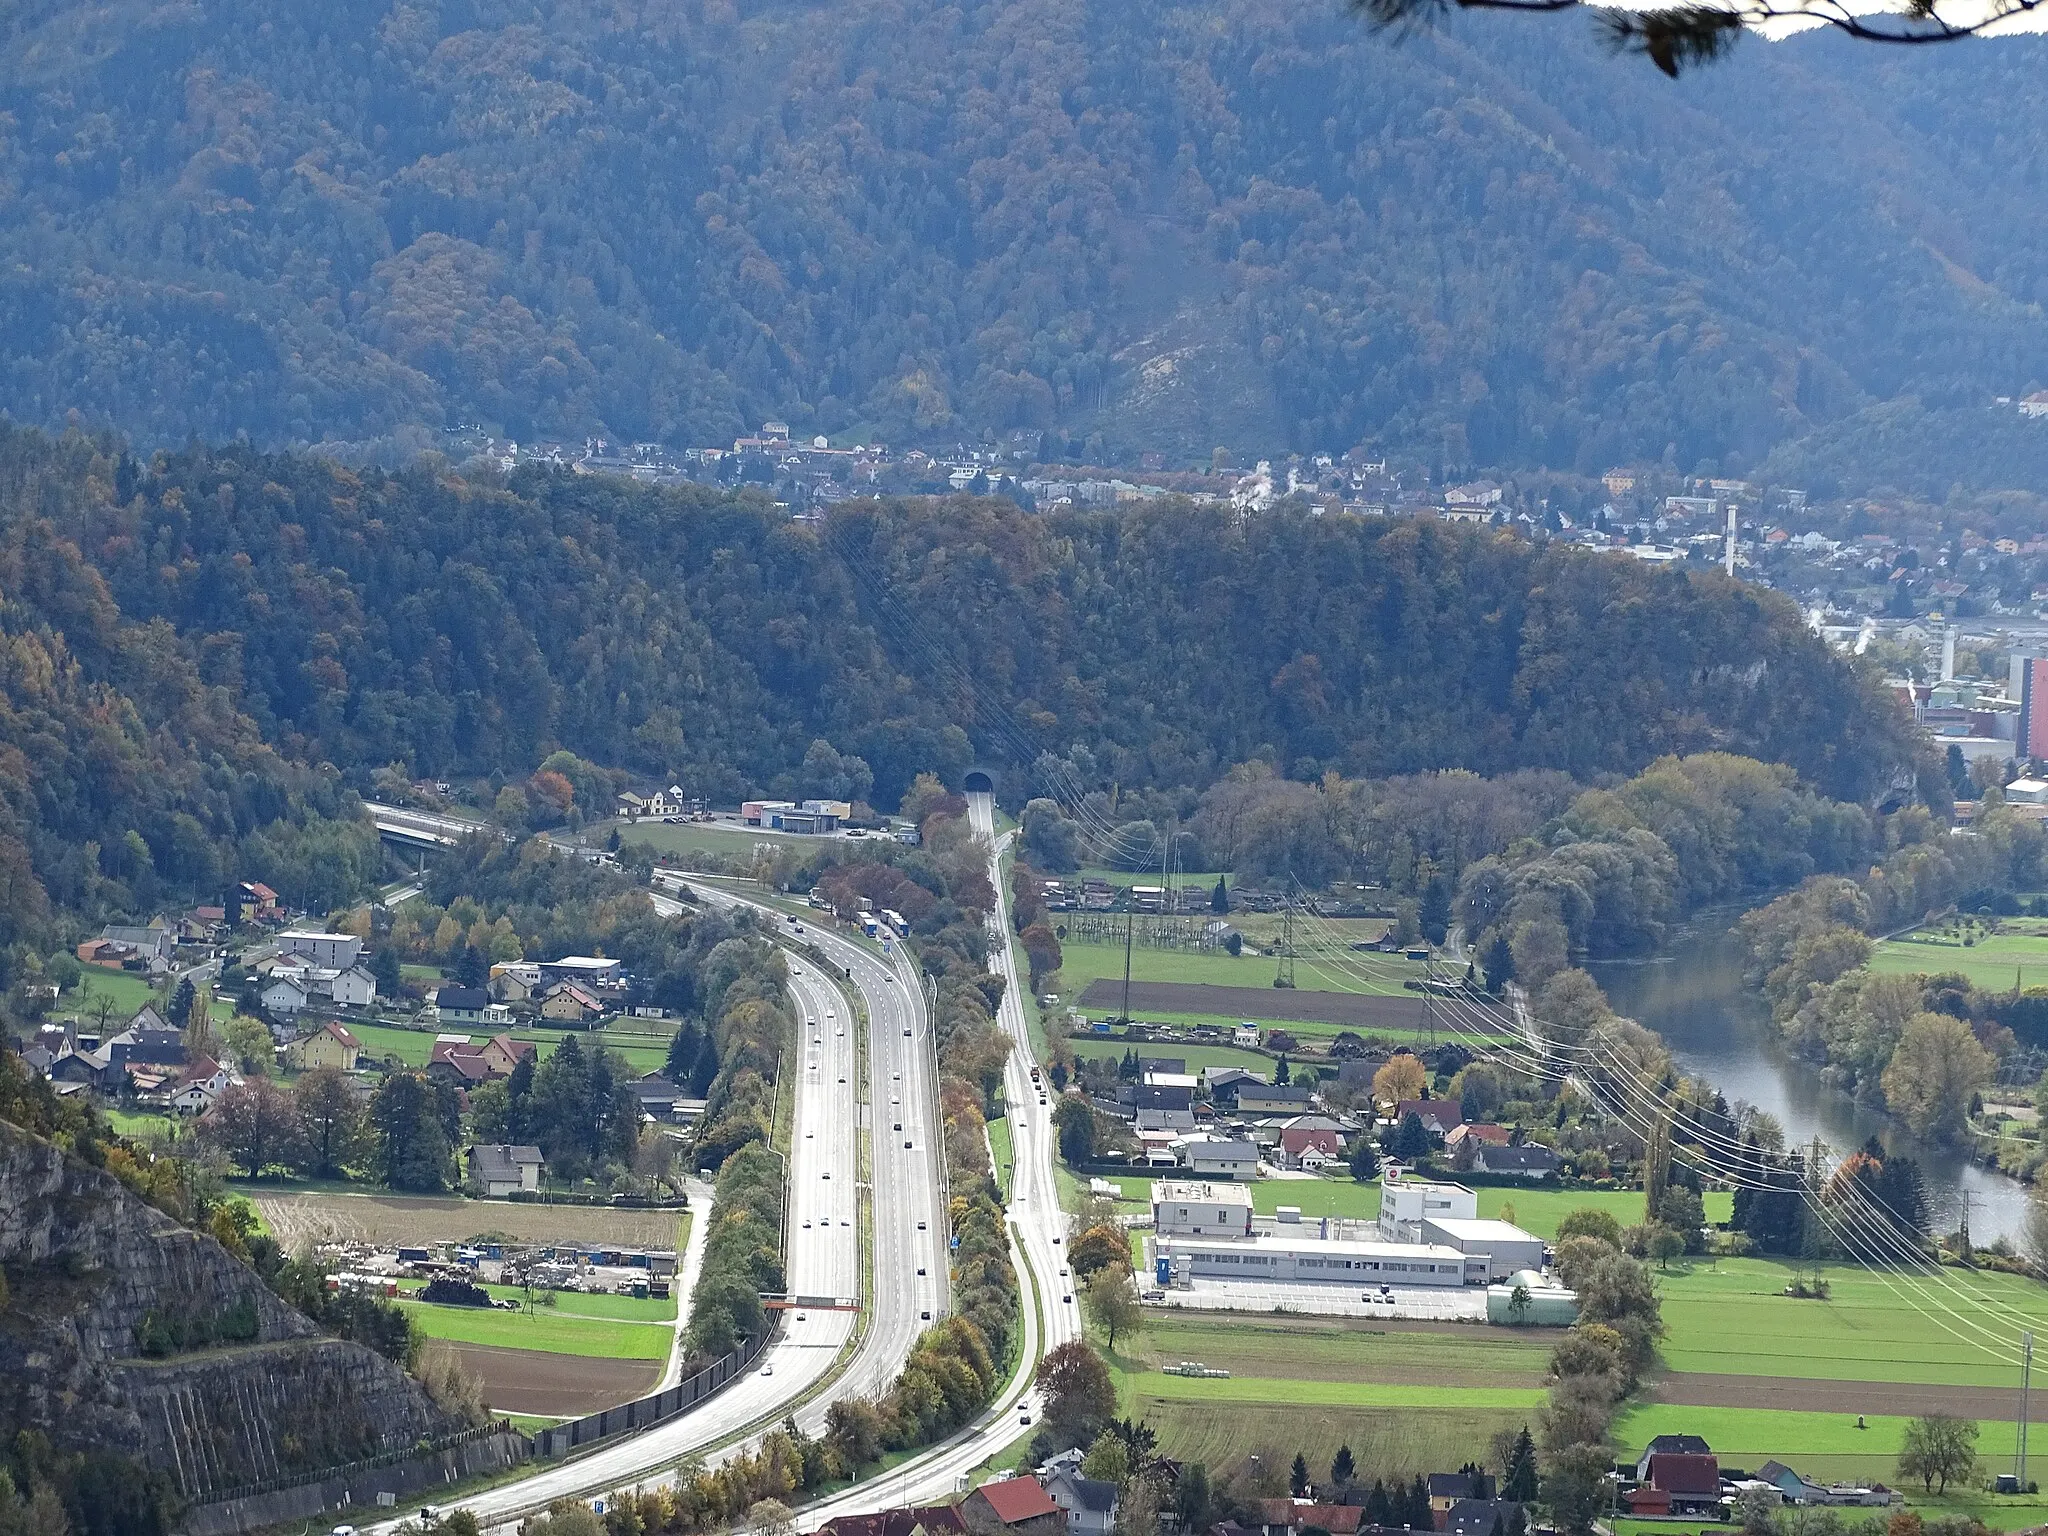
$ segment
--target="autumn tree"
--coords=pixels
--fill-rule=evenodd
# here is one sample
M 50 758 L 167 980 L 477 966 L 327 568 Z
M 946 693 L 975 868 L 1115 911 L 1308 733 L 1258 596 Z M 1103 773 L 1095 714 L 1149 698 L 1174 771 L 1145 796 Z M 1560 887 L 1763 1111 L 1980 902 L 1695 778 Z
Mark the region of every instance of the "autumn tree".
M 1972 1099 L 1990 1082 L 1994 1064 L 1965 1021 L 1943 1014 L 1922 1012 L 1911 1018 L 1881 1078 L 1887 1104 L 1917 1136 L 1934 1141 L 1953 1141 L 1965 1131 Z
M 293 1088 L 293 1099 L 301 1133 L 301 1170 L 315 1178 L 337 1178 L 343 1175 L 345 1165 L 361 1154 L 365 1114 L 347 1074 L 330 1065 L 303 1073 Z
M 301 1159 L 300 1124 L 292 1098 L 269 1079 L 257 1078 L 227 1087 L 200 1123 L 201 1137 L 255 1177 L 273 1165 L 296 1163 Z
M 1373 1095 L 1376 1100 L 1389 1105 L 1420 1098 L 1426 1090 L 1429 1076 L 1422 1062 L 1413 1054 L 1403 1051 L 1395 1054 L 1374 1074 Z

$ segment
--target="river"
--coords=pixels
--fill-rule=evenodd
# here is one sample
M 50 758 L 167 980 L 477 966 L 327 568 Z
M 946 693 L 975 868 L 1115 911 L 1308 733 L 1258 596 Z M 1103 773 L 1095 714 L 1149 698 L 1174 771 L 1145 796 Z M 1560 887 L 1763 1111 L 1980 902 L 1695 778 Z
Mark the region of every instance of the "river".
M 1967 1197 L 1972 1240 L 1983 1244 L 2000 1235 L 2020 1240 L 2029 1196 L 2020 1182 L 1972 1163 L 1952 1150 L 1921 1144 L 1889 1118 L 1823 1082 L 1817 1069 L 1780 1049 L 1766 1002 L 1742 982 L 1743 948 L 1724 913 L 1704 913 L 1676 934 L 1666 953 L 1651 960 L 1602 962 L 1589 966 L 1616 1011 L 1656 1031 L 1669 1046 L 1680 1072 L 1713 1083 L 1731 1104 L 1741 1100 L 1771 1114 L 1783 1125 L 1788 1146 L 1820 1136 L 1837 1154 L 1858 1147 L 1874 1134 L 1888 1150 L 1914 1156 L 1923 1170 L 1933 1225 L 1940 1233 L 1956 1230 Z

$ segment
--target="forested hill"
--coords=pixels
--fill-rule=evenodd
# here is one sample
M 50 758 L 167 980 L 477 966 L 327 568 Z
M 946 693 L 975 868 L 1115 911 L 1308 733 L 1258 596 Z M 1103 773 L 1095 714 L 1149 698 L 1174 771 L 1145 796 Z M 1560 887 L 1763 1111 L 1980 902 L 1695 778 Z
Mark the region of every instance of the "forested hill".
M 1125 513 L 1024 514 L 991 498 L 844 504 L 823 527 L 793 522 L 755 496 L 655 489 L 620 478 L 523 471 L 499 488 L 423 472 L 355 474 L 317 457 L 195 450 L 142 463 L 85 441 L 0 430 L 0 536 L 50 546 L 164 653 L 159 667 L 207 685 L 206 707 L 241 710 L 281 755 L 361 788 L 391 763 L 414 775 L 525 777 L 556 747 L 723 798 L 799 787 L 814 741 L 867 761 L 876 804 L 892 805 L 921 769 L 956 777 L 976 758 L 1011 764 L 1018 790 L 1039 749 L 1069 755 L 1082 786 L 1204 786 L 1232 763 L 1263 755 L 1295 777 L 1451 768 L 1559 768 L 1582 778 L 1636 771 L 1661 754 L 1719 748 L 1790 764 L 1830 796 L 1874 801 L 1913 760 L 1912 733 L 1886 691 L 1807 632 L 1789 601 L 1755 588 L 1457 524 L 1311 517 L 1285 510 L 1240 524 L 1226 513 L 1172 501 Z
M 1815 39 L 1756 45 L 1675 85 L 1637 60 L 1609 58 L 1585 25 L 1483 17 L 1399 43 L 1369 33 L 1339 0 L 750 0 L 618 5 L 587 0 L 23 1 L 0 21 L 0 406 L 17 421 L 61 424 L 72 409 L 152 444 L 249 434 L 258 443 L 382 440 L 413 427 L 476 421 L 515 435 L 715 443 L 777 415 L 797 429 L 902 441 L 1049 427 L 1069 455 L 1391 447 L 1439 464 L 1599 468 L 1640 457 L 1736 471 L 1832 422 L 1801 471 L 1927 478 L 1926 447 L 1992 430 L 1988 400 L 2048 383 L 2048 165 L 2023 128 L 2042 114 L 2048 44 L 2028 39 L 1906 55 Z M 1964 479 L 2018 475 L 2048 452 L 2007 439 L 1950 456 Z

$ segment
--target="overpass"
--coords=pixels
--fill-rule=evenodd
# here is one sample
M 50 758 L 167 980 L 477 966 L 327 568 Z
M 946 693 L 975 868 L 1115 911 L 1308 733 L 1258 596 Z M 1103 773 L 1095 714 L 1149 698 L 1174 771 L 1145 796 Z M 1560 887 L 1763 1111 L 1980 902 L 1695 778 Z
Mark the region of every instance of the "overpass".
M 503 838 L 505 834 L 484 823 L 365 800 L 363 804 L 381 838 L 398 845 L 419 849 L 450 848 L 479 833 Z

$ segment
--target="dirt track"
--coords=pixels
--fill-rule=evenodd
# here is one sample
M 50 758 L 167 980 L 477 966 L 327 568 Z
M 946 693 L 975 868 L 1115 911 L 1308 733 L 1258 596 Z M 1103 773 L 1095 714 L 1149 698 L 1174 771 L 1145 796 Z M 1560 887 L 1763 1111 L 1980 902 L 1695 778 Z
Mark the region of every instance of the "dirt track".
M 1998 1420 L 2015 1418 L 2018 1410 L 2018 1389 L 1823 1380 L 1673 1372 L 1652 1385 L 1650 1394 L 1659 1402 L 1686 1406 L 1747 1408 L 1910 1417 L 1939 1412 L 1972 1419 Z
M 464 1366 L 483 1380 L 485 1401 L 497 1412 L 567 1417 L 577 1417 L 649 1394 L 664 1370 L 662 1362 L 598 1359 L 557 1353 L 465 1344 L 451 1344 Z
M 1371 995 L 1285 989 L 1223 986 L 1208 984 L 1133 981 L 1129 989 L 1133 1015 L 1141 1018 L 1149 1012 L 1325 1023 L 1352 1027 L 1417 1028 L 1425 1022 L 1421 994 Z M 1123 997 L 1122 980 L 1097 979 L 1088 985 L 1078 1003 L 1088 1011 L 1121 1010 Z
M 460 1241 L 489 1232 L 529 1242 L 590 1241 L 632 1248 L 675 1249 L 677 1242 L 679 1211 L 473 1201 L 380 1195 L 277 1193 L 251 1196 L 272 1233 L 286 1250 L 321 1241 L 355 1241 L 385 1244 Z

